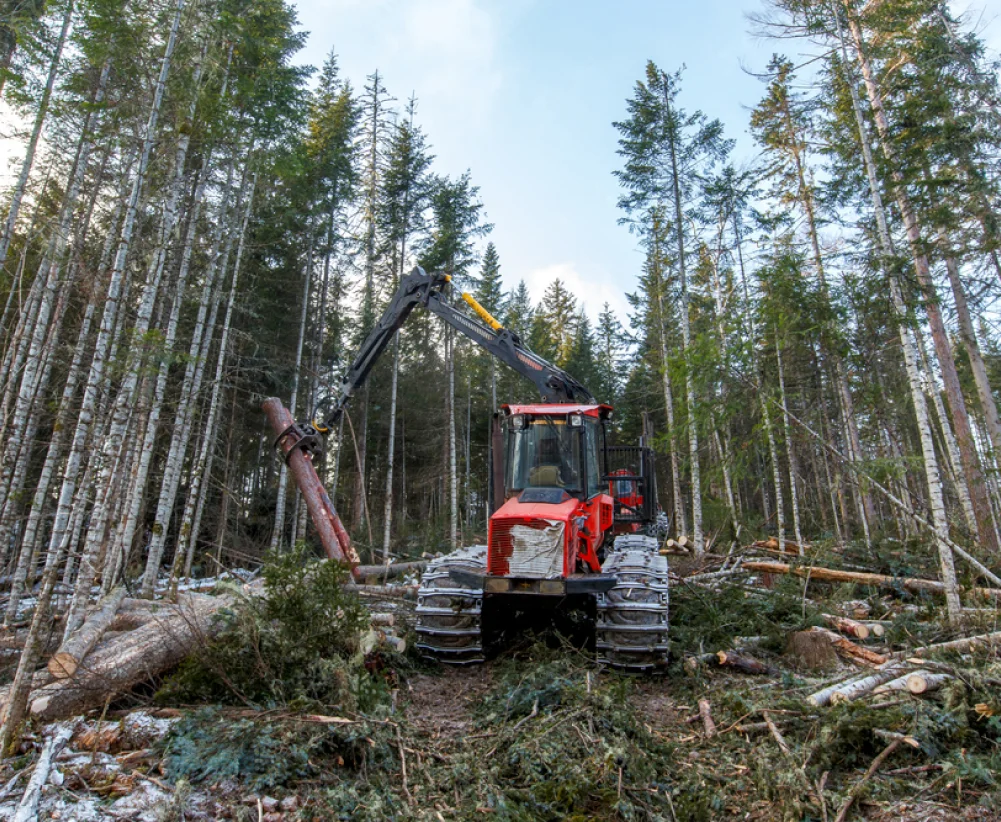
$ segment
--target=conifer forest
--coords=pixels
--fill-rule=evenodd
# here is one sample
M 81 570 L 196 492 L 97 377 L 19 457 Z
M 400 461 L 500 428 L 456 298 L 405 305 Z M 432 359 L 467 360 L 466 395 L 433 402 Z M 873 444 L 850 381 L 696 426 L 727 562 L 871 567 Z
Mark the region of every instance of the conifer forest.
M 604 166 L 577 169 L 616 185 L 618 224 L 635 249 L 611 284 L 627 311 L 554 278 L 540 296 L 513 266 L 477 169 L 445 174 L 416 89 L 390 87 L 378 64 L 352 77 L 328 42 L 323 65 L 308 67 L 295 0 L 0 0 L 0 137 L 11 145 L 0 208 L 0 819 L 465 820 L 1001 820 L 1001 58 L 983 37 L 983 8 L 939 0 L 746 0 L 731 11 L 773 57 L 744 69 L 758 84 L 737 125 L 714 109 L 720 100 L 690 93 L 693 71 L 663 54 L 633 54 L 636 75 L 615 102 L 614 145 Z M 535 410 L 541 391 L 461 325 L 469 323 L 583 389 L 583 411 Z M 392 328 L 341 412 L 322 421 L 417 265 L 438 289 Z M 323 454 L 294 449 L 284 462 L 262 403 L 271 396 L 319 431 Z M 331 554 L 294 467 L 314 469 L 344 530 Z M 574 488 L 560 471 L 521 443 L 555 432 L 594 479 Z M 558 535 L 555 573 L 518 558 L 522 538 L 540 555 Z M 638 456 L 616 475 L 610 456 L 630 446 Z M 523 526 L 501 523 L 520 504 Z

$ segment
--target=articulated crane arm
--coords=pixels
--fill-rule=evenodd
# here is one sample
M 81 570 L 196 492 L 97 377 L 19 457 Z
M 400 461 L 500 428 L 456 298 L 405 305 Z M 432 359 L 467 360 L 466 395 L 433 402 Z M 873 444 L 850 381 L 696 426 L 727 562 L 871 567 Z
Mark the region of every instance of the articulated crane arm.
M 279 398 L 268 398 L 262 405 L 277 438 L 275 444 L 300 490 L 328 557 L 357 569 L 359 558 L 341 521 L 315 470 L 313 459 L 323 454 L 323 438 L 340 419 L 347 404 L 366 379 L 395 334 L 418 305 L 424 306 L 501 361 L 533 382 L 540 392 L 543 402 L 595 404 L 595 399 L 586 388 L 566 372 L 527 349 L 516 334 L 502 327 L 471 295 L 463 293 L 462 297 L 484 322 L 466 316 L 445 301 L 441 292 L 452 277 L 441 273 L 428 274 L 418 266 L 402 279 L 399 288 L 377 324 L 365 340 L 343 379 L 337 396 L 321 401 L 311 424 L 295 422 Z
M 543 402 L 596 404 L 590 391 L 565 371 L 540 357 L 525 347 L 518 336 L 502 326 L 470 294 L 462 293 L 463 298 L 484 321 L 476 320 L 459 311 L 444 300 L 442 290 L 451 280 L 450 275 L 439 273 L 427 274 L 422 268 L 416 267 L 402 279 L 399 288 L 376 325 L 362 344 L 355 359 L 345 375 L 338 395 L 321 403 L 314 416 L 313 428 L 324 435 L 337 423 L 350 399 L 363 384 L 398 329 L 402 327 L 414 309 L 421 304 L 495 357 L 534 383 L 539 391 Z

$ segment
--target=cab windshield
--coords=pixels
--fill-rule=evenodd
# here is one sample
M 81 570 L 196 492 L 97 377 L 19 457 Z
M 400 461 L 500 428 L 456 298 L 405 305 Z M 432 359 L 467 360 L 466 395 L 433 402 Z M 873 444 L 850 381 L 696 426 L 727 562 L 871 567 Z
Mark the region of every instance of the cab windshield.
M 509 492 L 538 487 L 561 488 L 570 493 L 579 493 L 583 491 L 581 460 L 583 426 L 569 426 L 566 417 L 556 418 L 545 416 L 537 416 L 525 421 L 522 428 L 509 427 L 507 434 L 506 486 Z

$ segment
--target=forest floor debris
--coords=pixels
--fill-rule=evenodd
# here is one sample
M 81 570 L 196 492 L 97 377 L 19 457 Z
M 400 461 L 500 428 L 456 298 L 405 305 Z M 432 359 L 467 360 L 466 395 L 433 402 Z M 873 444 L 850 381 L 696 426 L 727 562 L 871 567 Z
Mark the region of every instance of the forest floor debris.
M 113 703 L 73 721 L 73 732 L 39 795 L 39 818 L 118 819 L 235 819 L 279 821 L 326 819 L 686 819 L 834 819 L 842 808 L 847 819 L 1001 819 L 1001 666 L 997 611 L 978 609 L 963 626 L 941 620 L 931 592 L 813 581 L 786 574 L 767 582 L 752 573 L 712 576 L 736 562 L 722 557 L 699 569 L 685 567 L 672 591 L 672 666 L 662 677 L 627 677 L 599 669 L 589 654 L 552 641 L 520 644 L 486 665 L 448 670 L 383 644 L 365 650 L 368 607 L 393 616 L 394 629 L 404 635 L 412 620 L 412 605 L 402 600 L 360 600 L 340 587 L 336 573 L 302 573 L 293 560 L 264 569 L 273 596 L 249 600 L 227 613 L 228 629 L 159 686 L 155 708 L 123 710 Z M 886 631 L 850 641 L 888 660 L 876 668 L 837 656 L 819 670 L 803 661 L 789 637 L 818 636 L 833 648 L 827 627 L 839 613 L 850 619 L 876 617 Z M 38 726 L 0 772 L 0 818 L 14 814 L 46 743 L 63 725 Z M 916 696 L 907 686 L 889 691 L 883 686 L 916 673 L 937 685 Z M 813 705 L 807 700 L 827 687 L 847 697 Z M 734 652 L 744 665 L 719 665 Z

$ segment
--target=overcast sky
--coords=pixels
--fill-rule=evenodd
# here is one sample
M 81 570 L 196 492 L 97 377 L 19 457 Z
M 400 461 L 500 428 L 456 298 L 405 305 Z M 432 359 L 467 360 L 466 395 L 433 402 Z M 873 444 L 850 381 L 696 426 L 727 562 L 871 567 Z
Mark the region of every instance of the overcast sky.
M 555 276 L 562 278 L 594 317 L 606 300 L 625 317 L 624 291 L 633 289 L 641 258 L 634 238 L 617 221 L 617 133 L 611 123 L 625 115 L 625 103 L 649 58 L 669 72 L 685 65 L 682 105 L 722 119 L 740 158 L 750 158 L 755 150 L 747 131 L 749 111 L 761 97 L 762 82 L 747 72 L 762 70 L 773 52 L 782 50 L 795 60 L 809 53 L 807 43 L 756 39 L 750 33 L 746 13 L 761 8 L 760 0 L 451 0 L 297 0 L 301 24 L 311 34 L 301 61 L 319 66 L 332 46 L 337 51 L 343 74 L 357 86 L 377 67 L 390 93 L 402 102 L 412 93 L 418 97 L 418 118 L 435 150 L 437 171 L 456 175 L 469 168 L 486 207 L 508 287 L 525 278 L 536 300 Z M 1001 0 L 957 0 L 953 9 L 967 12 L 994 48 L 1001 44 Z

